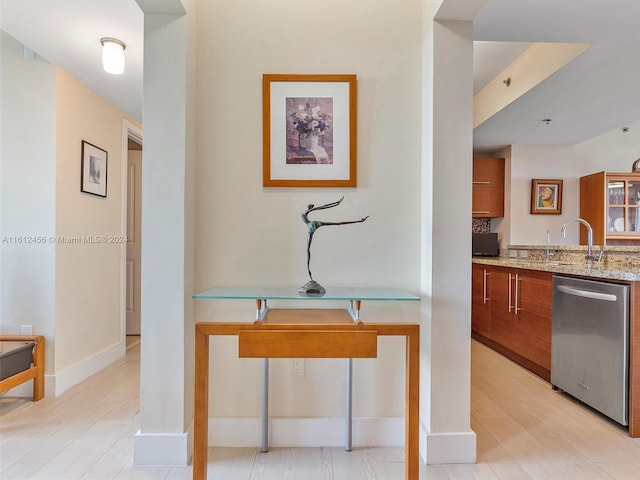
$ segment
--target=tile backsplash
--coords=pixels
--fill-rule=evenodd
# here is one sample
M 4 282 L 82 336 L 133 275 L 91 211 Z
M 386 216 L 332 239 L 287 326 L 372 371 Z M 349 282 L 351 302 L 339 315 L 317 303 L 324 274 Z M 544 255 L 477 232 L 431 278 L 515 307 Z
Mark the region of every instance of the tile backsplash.
M 491 218 L 472 218 L 472 233 L 490 233 L 491 229 Z

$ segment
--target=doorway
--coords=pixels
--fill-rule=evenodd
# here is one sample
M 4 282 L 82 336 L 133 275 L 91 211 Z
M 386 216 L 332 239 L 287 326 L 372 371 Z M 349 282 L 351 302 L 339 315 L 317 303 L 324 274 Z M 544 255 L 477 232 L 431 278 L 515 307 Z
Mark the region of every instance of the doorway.
M 125 270 L 125 328 L 127 349 L 136 344 L 141 332 L 140 312 L 141 298 L 141 232 L 142 146 L 142 137 L 129 129 L 127 137 L 126 188 L 126 232 L 127 236 Z

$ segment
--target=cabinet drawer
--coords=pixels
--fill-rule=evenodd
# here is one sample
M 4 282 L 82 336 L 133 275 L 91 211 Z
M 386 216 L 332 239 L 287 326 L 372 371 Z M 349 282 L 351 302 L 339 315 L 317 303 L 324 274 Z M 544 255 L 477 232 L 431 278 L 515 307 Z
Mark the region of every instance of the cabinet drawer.
M 377 331 L 358 331 L 297 330 L 291 329 L 277 330 L 267 329 L 241 330 L 239 334 L 239 357 L 245 358 L 377 358 Z

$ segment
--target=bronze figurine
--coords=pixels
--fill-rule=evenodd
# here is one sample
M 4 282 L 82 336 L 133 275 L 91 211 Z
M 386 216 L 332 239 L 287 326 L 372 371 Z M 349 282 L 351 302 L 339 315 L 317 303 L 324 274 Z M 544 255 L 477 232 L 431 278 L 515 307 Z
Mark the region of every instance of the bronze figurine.
M 314 280 L 310 269 L 311 247 L 314 233 L 321 227 L 331 225 L 343 225 L 364 222 L 369 216 L 363 218 L 359 220 L 338 222 L 329 222 L 309 220 L 308 216 L 311 212 L 331 208 L 337 206 L 344 200 L 344 195 L 340 200 L 323 205 L 317 206 L 313 204 L 309 204 L 306 211 L 301 214 L 303 222 L 307 225 L 308 231 L 307 254 L 307 268 L 310 280 L 299 289 L 299 293 L 305 295 L 314 295 L 319 296 L 323 295 L 326 291 L 323 287 Z

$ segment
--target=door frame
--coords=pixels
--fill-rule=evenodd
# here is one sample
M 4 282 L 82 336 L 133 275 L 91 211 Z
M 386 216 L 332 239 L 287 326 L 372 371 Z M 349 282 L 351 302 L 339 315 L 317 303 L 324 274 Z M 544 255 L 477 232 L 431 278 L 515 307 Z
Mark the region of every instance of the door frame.
M 127 236 L 127 203 L 128 181 L 128 140 L 130 139 L 142 145 L 143 145 L 143 136 L 142 129 L 127 119 L 123 119 L 122 137 L 121 186 L 121 236 Z M 120 288 L 120 328 L 121 350 L 123 357 L 126 353 L 126 272 L 127 250 L 127 242 L 120 243 L 121 265 Z

